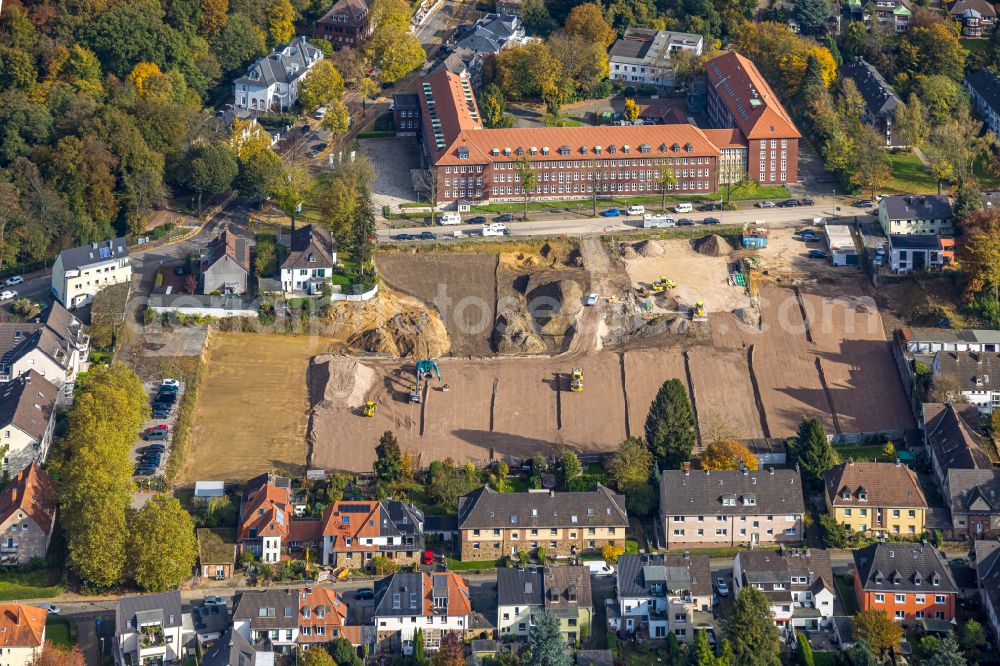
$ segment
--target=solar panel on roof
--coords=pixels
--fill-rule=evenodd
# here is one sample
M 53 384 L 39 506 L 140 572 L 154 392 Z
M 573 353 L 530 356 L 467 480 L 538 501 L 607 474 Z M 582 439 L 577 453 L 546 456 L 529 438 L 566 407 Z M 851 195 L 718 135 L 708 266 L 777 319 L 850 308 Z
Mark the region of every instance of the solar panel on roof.
M 341 513 L 369 513 L 369 505 L 356 505 L 350 504 L 348 505 L 341 505 L 340 509 L 339 509 Z

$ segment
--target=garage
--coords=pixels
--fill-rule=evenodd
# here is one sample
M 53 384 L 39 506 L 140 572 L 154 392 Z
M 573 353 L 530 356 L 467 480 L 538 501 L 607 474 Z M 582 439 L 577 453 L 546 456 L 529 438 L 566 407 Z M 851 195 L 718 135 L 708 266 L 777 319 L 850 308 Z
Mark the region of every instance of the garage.
M 829 253 L 834 266 L 856 266 L 859 262 L 859 256 L 850 227 L 846 225 L 826 225 L 826 236 Z

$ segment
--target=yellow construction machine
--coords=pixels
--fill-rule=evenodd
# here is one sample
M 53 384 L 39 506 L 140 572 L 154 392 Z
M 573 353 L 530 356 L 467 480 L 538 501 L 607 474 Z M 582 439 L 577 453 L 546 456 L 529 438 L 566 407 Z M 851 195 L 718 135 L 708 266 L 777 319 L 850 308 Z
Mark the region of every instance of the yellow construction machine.
M 570 386 L 570 390 L 573 392 L 583 392 L 583 372 L 581 368 L 573 368 L 571 373 Z
M 705 305 L 704 301 L 699 299 L 695 304 L 691 311 L 692 317 L 694 319 L 704 319 L 706 316 L 706 312 Z
M 654 292 L 661 292 L 670 290 L 677 286 L 676 282 L 667 278 L 666 276 L 661 276 L 659 280 L 653 283 L 651 287 Z
M 364 406 L 363 411 L 363 415 L 366 417 L 373 417 L 375 413 L 376 409 L 376 404 L 372 401 L 367 401 Z

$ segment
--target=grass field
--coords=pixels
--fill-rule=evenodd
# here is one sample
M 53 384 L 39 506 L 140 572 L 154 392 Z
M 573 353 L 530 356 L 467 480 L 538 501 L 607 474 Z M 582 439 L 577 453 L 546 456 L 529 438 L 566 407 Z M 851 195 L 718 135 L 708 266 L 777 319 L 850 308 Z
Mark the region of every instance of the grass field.
M 937 193 L 937 183 L 917 156 L 912 153 L 891 153 L 888 155 L 893 174 L 893 178 L 885 190 L 902 193 Z
M 73 640 L 69 621 L 65 619 L 56 617 L 50 615 L 46 622 L 45 637 L 55 645 L 59 647 L 68 648 L 73 645 Z
M 593 199 L 587 198 L 573 201 L 530 201 L 528 207 L 529 211 L 555 211 L 578 210 L 580 214 L 590 214 L 593 208 Z M 643 205 L 658 206 L 662 200 L 658 194 L 653 196 L 615 197 L 598 197 L 597 202 L 598 211 L 612 207 L 621 207 L 631 205 Z M 748 200 L 778 200 L 788 198 L 789 194 L 785 186 L 760 186 Z M 471 206 L 474 212 L 516 212 L 524 210 L 524 202 L 499 203 Z M 679 195 L 667 195 L 666 200 L 668 205 L 676 202 L 719 201 L 719 195 Z
M 868 446 L 860 445 L 836 445 L 832 448 L 838 453 L 842 461 L 850 460 L 861 461 L 888 462 L 894 461 L 883 455 L 884 445 L 872 445 Z
M 61 571 L 57 568 L 41 569 L 29 572 L 5 572 L 0 575 L 0 601 L 49 598 L 57 596 L 63 592 L 63 588 L 61 584 Z
M 191 483 L 200 479 L 243 480 L 277 468 L 300 472 L 306 464 L 308 413 L 306 371 L 311 357 L 328 349 L 330 340 L 315 336 L 292 336 L 233 333 L 219 333 L 212 336 L 207 364 L 202 379 L 201 397 L 195 411 L 191 445 L 186 465 L 179 478 L 180 483 Z

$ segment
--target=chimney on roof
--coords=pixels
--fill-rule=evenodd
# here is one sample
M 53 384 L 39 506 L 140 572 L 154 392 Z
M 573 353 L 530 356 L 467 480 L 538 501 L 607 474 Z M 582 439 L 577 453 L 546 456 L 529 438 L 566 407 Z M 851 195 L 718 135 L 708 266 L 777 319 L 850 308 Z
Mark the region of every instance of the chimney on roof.
M 898 457 L 895 462 L 897 468 L 901 466 L 901 461 Z
M 685 476 L 689 475 L 691 468 L 691 463 L 690 461 L 686 461 L 682 463 L 682 469 L 684 472 Z
M 774 468 L 773 466 L 768 468 L 769 475 L 773 476 L 774 474 Z

